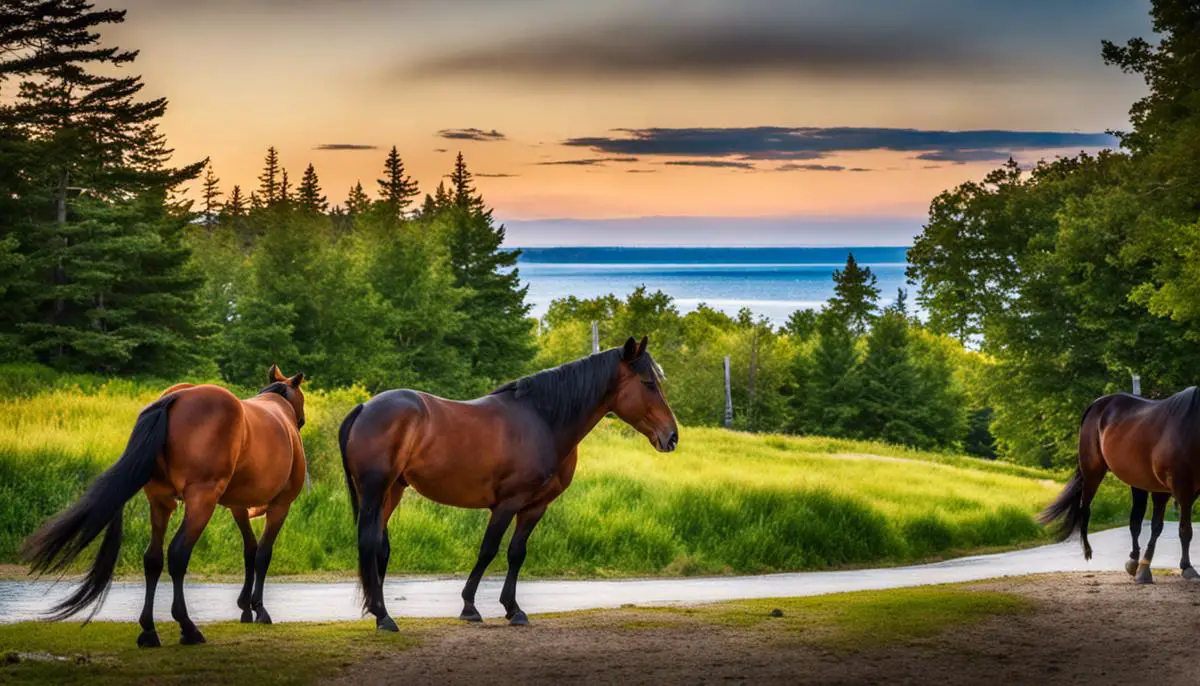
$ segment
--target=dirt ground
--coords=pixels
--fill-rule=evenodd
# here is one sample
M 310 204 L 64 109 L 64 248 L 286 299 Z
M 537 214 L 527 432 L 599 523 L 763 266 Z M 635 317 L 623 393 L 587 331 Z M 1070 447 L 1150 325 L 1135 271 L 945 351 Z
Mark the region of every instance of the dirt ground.
M 905 684 L 1115 684 L 1152 683 L 1156 686 L 1200 683 L 1200 655 L 1195 648 L 1200 632 L 1200 584 L 1159 573 L 1155 586 L 1135 586 L 1126 574 L 1062 574 L 981 582 L 964 588 L 1011 593 L 1032 600 L 1030 611 L 994 616 L 970 625 L 951 627 L 934 636 L 885 645 L 832 646 L 794 632 L 774 631 L 770 622 L 745 627 L 696 621 L 684 615 L 638 610 L 533 619 L 530 627 L 509 627 L 496 620 L 480 625 L 446 627 L 433 630 L 416 649 L 374 658 L 345 672 L 339 683 L 356 686 L 389 683 L 523 684 L 577 682 L 609 684 L 672 683 Z

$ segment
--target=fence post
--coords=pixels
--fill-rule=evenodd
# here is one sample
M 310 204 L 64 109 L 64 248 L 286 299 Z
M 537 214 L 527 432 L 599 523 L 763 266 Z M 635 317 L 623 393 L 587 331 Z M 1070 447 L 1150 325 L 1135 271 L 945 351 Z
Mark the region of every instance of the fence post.
M 598 321 L 594 320 L 591 322 L 592 342 L 592 353 L 594 354 L 600 352 L 598 325 Z
M 1141 379 L 1140 375 L 1135 373 L 1136 374 L 1132 374 L 1132 394 L 1139 396 L 1141 395 L 1141 385 L 1140 383 Z
M 730 369 L 730 358 L 727 354 L 724 358 L 725 403 L 724 425 L 728 428 L 732 428 L 733 416 L 733 408 L 731 394 Z

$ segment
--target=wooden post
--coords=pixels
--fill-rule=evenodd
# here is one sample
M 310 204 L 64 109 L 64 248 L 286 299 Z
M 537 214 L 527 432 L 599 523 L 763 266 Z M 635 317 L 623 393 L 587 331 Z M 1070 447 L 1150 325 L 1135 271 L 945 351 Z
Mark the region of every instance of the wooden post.
M 592 353 L 595 354 L 600 351 L 598 325 L 598 321 L 593 320 L 591 323 L 592 339 Z
M 1140 383 L 1141 379 L 1140 375 L 1136 374 L 1132 374 L 1132 394 L 1139 396 L 1141 395 L 1141 385 Z
M 730 367 L 730 358 L 727 354 L 724 358 L 725 403 L 724 425 L 728 428 L 732 428 L 733 416 L 733 408 L 731 394 Z

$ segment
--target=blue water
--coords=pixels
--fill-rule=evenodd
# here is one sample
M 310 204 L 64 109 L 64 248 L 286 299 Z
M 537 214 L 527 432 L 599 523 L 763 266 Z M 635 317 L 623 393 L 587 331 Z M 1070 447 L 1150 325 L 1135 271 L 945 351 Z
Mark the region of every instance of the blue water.
M 882 304 L 892 301 L 898 288 L 905 287 L 906 249 L 902 247 L 780 247 L 776 248 L 546 247 L 524 249 L 518 263 L 521 278 L 529 287 L 529 299 L 534 317 L 544 315 L 551 300 L 573 295 L 584 299 L 612 293 L 622 298 L 642 284 L 650 291 L 660 290 L 672 296 L 681 312 L 693 310 L 700 302 L 733 315 L 743 307 L 780 325 L 796 309 L 819 308 L 833 293 L 832 271 L 843 267 L 848 253 L 853 252 L 858 263 L 870 267 L 878 279 Z

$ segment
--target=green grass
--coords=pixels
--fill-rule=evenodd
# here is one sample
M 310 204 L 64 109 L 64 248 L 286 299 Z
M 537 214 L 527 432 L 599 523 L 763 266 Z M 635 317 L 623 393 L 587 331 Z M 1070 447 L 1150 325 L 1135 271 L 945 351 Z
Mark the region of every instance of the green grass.
M 206 625 L 202 628 L 209 643 L 202 646 L 181 646 L 174 642 L 174 626 L 160 625 L 165 647 L 156 650 L 138 649 L 134 640 L 138 631 L 136 624 L 96 622 L 82 628 L 74 624 L 30 623 L 0 625 L 0 683 L 85 683 L 108 684 L 151 683 L 257 684 L 263 686 L 316 683 L 337 673 L 341 668 L 383 652 L 393 653 L 418 644 L 420 632 L 414 630 L 414 623 L 401 621 L 402 633 L 387 634 L 374 631 L 372 623 L 364 622 L 298 623 L 268 626 L 225 623 Z M 15 655 L 17 662 L 9 663 L 9 655 Z
M 575 483 L 550 509 L 532 539 L 524 572 L 531 576 L 610 576 L 745 573 L 898 563 L 1042 541 L 1045 536 L 1031 519 L 1060 489 L 1061 474 L 953 455 L 917 452 L 883 444 L 683 428 L 680 448 L 673 454 L 657 454 L 641 436 L 616 421 L 606 421 L 582 445 Z M 158 384 L 20 378 L 6 380 L 0 367 L 0 387 L 10 391 L 0 402 L 0 563 L 15 562 L 19 542 L 47 517 L 65 506 L 122 451 L 137 412 L 161 390 Z M 336 430 L 347 411 L 367 396 L 360 390 L 308 393 L 304 439 L 315 486 L 297 500 L 274 553 L 272 573 L 348 572 L 355 567 L 355 538 L 336 445 Z M 472 566 L 488 513 L 433 505 L 410 490 L 391 523 L 392 573 L 461 573 Z M 239 574 L 242 565 L 240 538 L 229 515 L 218 511 L 192 558 L 192 570 L 202 574 Z M 120 572 L 139 574 L 148 529 L 145 499 L 138 496 L 128 506 Z M 1109 487 L 1092 514 L 1097 525 L 1122 520 L 1128 511 L 1126 490 Z M 503 571 L 503 554 L 490 571 Z

